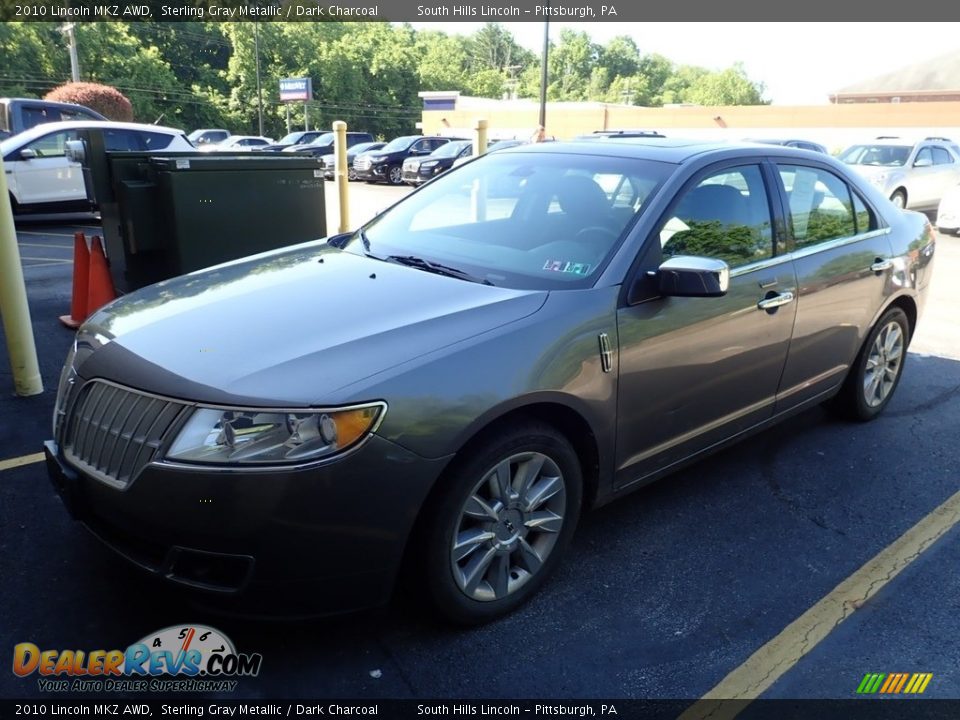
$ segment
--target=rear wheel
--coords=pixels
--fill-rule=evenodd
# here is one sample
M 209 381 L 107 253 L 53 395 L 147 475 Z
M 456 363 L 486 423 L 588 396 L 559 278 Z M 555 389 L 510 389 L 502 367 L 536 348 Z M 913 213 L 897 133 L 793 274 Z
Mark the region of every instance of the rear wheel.
M 549 426 L 537 422 L 515 426 L 490 438 L 476 447 L 446 475 L 444 491 L 426 509 L 425 528 L 418 551 L 422 582 L 434 610 L 446 619 L 461 624 L 476 624 L 492 620 L 516 609 L 539 589 L 558 563 L 574 531 L 580 510 L 582 482 L 579 460 L 566 438 Z
M 902 375 L 910 334 L 909 320 L 903 310 L 895 307 L 887 311 L 876 324 L 867 338 L 840 392 L 834 400 L 833 407 L 846 417 L 867 422 L 879 415 L 890 401 Z
M 902 189 L 898 189 L 891 195 L 890 199 L 894 206 L 900 209 L 904 209 L 906 205 L 906 193 Z

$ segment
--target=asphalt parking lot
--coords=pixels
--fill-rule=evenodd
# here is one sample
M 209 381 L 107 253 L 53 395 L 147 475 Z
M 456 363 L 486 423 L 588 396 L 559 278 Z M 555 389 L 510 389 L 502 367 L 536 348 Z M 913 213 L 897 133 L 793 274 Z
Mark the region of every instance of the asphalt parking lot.
M 937 508 L 960 489 L 960 321 L 960 292 L 951 278 L 960 268 L 960 238 L 940 237 L 932 296 L 914 340 L 901 385 L 885 415 L 864 425 L 836 421 L 817 408 L 612 505 L 584 516 L 566 563 L 541 594 L 515 615 L 477 630 L 456 630 L 440 626 L 402 602 L 380 611 L 331 620 L 257 622 L 225 616 L 194 604 L 188 594 L 144 581 L 69 520 L 34 455 L 48 436 L 57 376 L 72 335 L 56 321 L 69 307 L 73 231 L 96 232 L 95 217 L 18 221 L 17 231 L 46 392 L 34 398 L 14 398 L 7 354 L 0 353 L 0 569 L 5 600 L 0 620 L 0 651 L 26 640 L 48 648 L 120 648 L 158 629 L 181 623 L 203 623 L 222 629 L 243 651 L 263 653 L 261 676 L 240 682 L 236 698 L 700 698 L 733 673 L 734 681 L 759 682 L 772 668 L 756 665 L 755 653 L 773 640 L 783 645 L 782 674 L 760 694 L 766 698 L 853 698 L 865 672 L 934 673 L 925 697 L 960 698 L 960 648 L 954 640 L 960 623 L 960 533 Z M 809 653 L 810 635 L 789 628 L 835 589 L 931 513 L 938 524 L 926 551 L 867 588 L 843 585 L 839 602 L 851 611 L 842 623 L 833 622 Z M 353 225 L 395 200 L 405 189 L 356 186 L 351 205 Z M 0 698 L 42 698 L 36 681 L 0 671 Z

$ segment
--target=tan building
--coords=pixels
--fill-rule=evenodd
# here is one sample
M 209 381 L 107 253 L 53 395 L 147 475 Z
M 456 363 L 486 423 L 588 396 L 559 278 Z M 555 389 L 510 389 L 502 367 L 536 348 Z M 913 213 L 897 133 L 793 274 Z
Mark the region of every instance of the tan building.
M 843 104 L 854 103 L 899 103 L 960 101 L 960 50 L 929 60 L 909 65 L 901 69 L 854 84 L 839 90 L 830 96 L 831 102 Z
M 892 135 L 917 139 L 929 136 L 944 136 L 960 140 L 960 102 L 954 101 L 935 101 L 894 104 L 852 103 L 812 106 L 726 106 L 722 107 L 680 106 L 655 108 L 594 102 L 572 103 L 548 103 L 546 110 L 546 134 L 560 140 L 602 129 L 641 129 L 656 130 L 666 135 L 709 139 L 786 138 L 806 139 L 821 143 L 833 151 L 878 135 Z M 496 100 L 463 96 L 456 92 L 420 92 L 424 104 L 420 126 L 425 134 L 442 134 L 469 137 L 478 118 L 485 118 L 489 123 L 491 137 L 528 139 L 538 124 L 539 104 L 533 100 Z

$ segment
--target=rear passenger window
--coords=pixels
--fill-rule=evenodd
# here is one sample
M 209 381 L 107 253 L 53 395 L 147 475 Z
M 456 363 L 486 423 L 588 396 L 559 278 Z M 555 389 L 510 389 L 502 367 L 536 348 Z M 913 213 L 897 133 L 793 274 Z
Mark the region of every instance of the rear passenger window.
M 673 210 L 672 215 L 660 229 L 660 238 L 663 258 L 681 255 L 703 256 L 722 260 L 733 268 L 773 257 L 773 243 L 769 203 L 759 166 L 752 165 L 728 169 L 707 177 L 683 195 Z
M 945 148 L 933 146 L 933 160 L 935 165 L 952 164 L 955 162 L 949 152 Z
M 779 165 L 778 169 L 788 199 L 789 221 L 796 248 L 802 248 L 826 241 L 855 235 L 857 231 L 853 208 L 853 202 L 849 188 L 845 182 L 828 171 L 804 166 Z
M 860 234 L 877 229 L 877 225 L 873 214 L 857 194 L 853 193 L 854 208 L 856 215 L 856 232 Z

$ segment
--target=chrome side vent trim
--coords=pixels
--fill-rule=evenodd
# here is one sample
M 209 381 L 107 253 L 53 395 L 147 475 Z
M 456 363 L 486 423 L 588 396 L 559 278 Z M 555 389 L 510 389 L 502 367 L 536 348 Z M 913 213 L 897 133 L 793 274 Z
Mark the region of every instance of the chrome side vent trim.
M 601 364 L 603 372 L 608 373 L 612 371 L 612 366 L 613 354 L 607 333 L 602 333 L 598 335 L 600 352 Z

